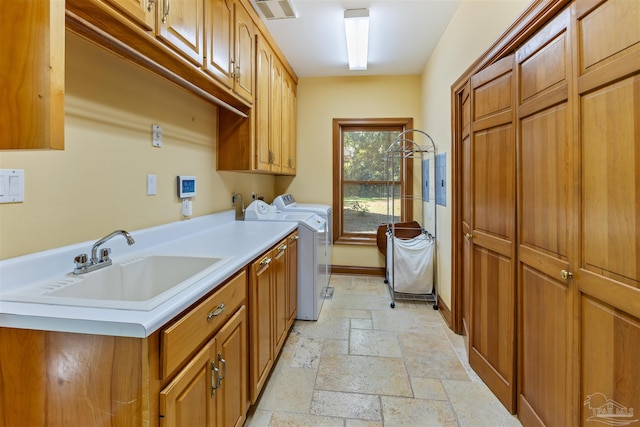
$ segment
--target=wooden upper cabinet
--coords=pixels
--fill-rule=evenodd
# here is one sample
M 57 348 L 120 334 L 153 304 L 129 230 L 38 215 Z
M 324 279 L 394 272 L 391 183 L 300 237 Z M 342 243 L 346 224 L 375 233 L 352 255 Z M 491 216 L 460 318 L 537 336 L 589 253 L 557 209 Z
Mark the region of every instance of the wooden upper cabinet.
M 196 66 L 201 67 L 204 59 L 203 38 L 204 13 L 203 4 L 203 0 L 157 0 L 157 28 L 156 33 L 157 37 L 170 46 L 189 60 Z
M 64 149 L 64 99 L 65 1 L 33 0 L 27 2 L 9 1 L 3 3 L 3 12 L 0 16 L 0 50 L 4 59 L 0 63 L 0 78 L 2 89 L 0 100 L 0 149 Z
M 254 24 L 249 14 L 242 3 L 236 1 L 235 10 L 235 79 L 234 92 L 249 102 L 253 102 L 254 92 L 255 64 L 255 29 Z
M 270 120 L 271 132 L 270 150 L 271 152 L 271 171 L 279 174 L 282 170 L 282 106 L 283 69 L 279 61 L 274 58 L 271 70 L 271 116 Z
M 272 52 L 267 43 L 259 36 L 257 40 L 256 81 L 256 97 L 254 109 L 255 111 L 255 169 L 257 170 L 269 172 L 271 160 L 270 141 L 270 113 L 271 109 L 270 104 L 270 91 Z
M 210 0 L 205 3 L 205 35 L 206 55 L 204 63 L 204 70 L 213 76 L 229 88 L 233 87 L 235 69 L 234 58 L 234 32 L 235 28 L 234 19 L 234 0 Z
M 162 0 L 103 0 L 104 2 L 113 6 L 130 19 L 147 30 L 152 31 L 155 29 L 156 8 L 156 2 Z
M 242 119 L 232 113 L 219 110 L 218 158 L 217 163 L 218 170 L 230 170 L 289 175 L 295 175 L 296 141 L 296 82 L 264 37 L 259 33 L 255 38 L 255 99 L 253 107 L 248 118 Z
M 231 0 L 213 0 L 205 2 L 205 37 L 206 51 L 203 69 L 249 103 L 254 103 L 255 53 L 254 47 L 255 29 L 252 19 L 240 1 Z
M 282 95 L 282 140 L 281 138 L 282 148 L 281 152 L 282 158 L 282 174 L 295 175 L 296 171 L 296 115 L 296 109 L 297 103 L 295 82 L 285 73 L 283 80 Z

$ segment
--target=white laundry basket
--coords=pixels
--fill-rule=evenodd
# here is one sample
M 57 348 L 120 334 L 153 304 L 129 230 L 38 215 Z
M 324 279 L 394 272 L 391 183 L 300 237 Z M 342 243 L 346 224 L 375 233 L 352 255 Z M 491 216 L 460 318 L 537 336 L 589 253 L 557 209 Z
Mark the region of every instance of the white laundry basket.
M 435 239 L 431 238 L 424 234 L 418 236 L 410 239 L 405 239 L 393 237 L 389 233 L 387 236 L 387 277 L 389 284 L 395 292 L 411 294 L 430 294 L 433 290 L 433 258 L 435 243 Z M 394 239 L 392 244 L 389 240 Z

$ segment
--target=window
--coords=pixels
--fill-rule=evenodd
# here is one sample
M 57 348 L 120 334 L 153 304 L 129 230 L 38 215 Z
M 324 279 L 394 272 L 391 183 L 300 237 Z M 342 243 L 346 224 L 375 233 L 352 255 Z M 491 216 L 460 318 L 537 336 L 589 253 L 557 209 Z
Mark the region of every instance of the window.
M 388 206 L 387 189 L 388 181 L 397 187 L 396 194 L 402 195 L 392 209 L 397 221 L 411 220 L 412 214 L 411 194 L 412 170 L 411 162 L 403 162 L 393 177 L 388 176 L 385 153 L 399 133 L 412 128 L 413 122 L 409 117 L 398 119 L 333 119 L 334 219 L 334 243 L 343 244 L 360 244 L 375 245 L 377 229 L 379 225 L 387 222 L 387 214 L 392 211 Z

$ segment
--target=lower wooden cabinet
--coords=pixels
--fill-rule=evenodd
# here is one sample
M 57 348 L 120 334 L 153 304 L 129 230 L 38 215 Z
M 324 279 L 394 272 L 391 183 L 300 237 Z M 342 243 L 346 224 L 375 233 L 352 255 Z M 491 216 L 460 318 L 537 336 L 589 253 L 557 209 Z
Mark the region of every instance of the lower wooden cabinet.
M 265 382 L 295 317 L 296 306 L 297 278 L 297 231 L 266 252 L 252 264 L 240 270 L 223 284 L 145 339 L 137 338 L 6 328 L 0 328 L 0 343 L 11 343 L 0 348 L 0 427 L 23 425 L 38 427 L 65 425 L 93 425 L 106 426 L 143 425 L 168 427 L 177 426 L 240 426 L 244 423 L 250 402 L 255 402 Z
M 207 343 L 160 393 L 160 403 L 159 410 L 161 426 L 171 427 L 176 426 L 229 426 L 242 425 L 247 410 L 246 385 L 248 371 L 247 354 L 247 311 L 244 304 L 214 337 Z
M 298 287 L 298 243 L 299 235 L 297 231 L 287 238 L 288 245 L 287 252 L 288 256 L 287 261 L 288 285 L 286 310 L 287 318 L 287 329 L 290 329 L 296 317 L 297 313 Z
M 253 263 L 250 267 L 249 292 L 250 318 L 250 344 L 251 348 L 250 365 L 250 396 L 252 404 L 256 402 L 267 380 L 273 366 L 274 362 L 284 343 L 297 311 L 297 231 L 281 241 Z M 295 286 L 295 307 L 292 307 L 291 286 Z M 296 278 L 294 283 L 290 278 L 294 273 Z M 289 245 L 291 241 L 295 242 L 292 249 Z

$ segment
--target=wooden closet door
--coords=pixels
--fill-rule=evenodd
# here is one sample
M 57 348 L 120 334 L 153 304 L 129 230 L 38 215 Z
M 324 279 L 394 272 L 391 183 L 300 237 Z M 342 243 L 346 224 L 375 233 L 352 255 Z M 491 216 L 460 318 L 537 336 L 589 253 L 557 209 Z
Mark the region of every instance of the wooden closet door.
M 580 382 L 578 403 L 581 425 L 602 424 L 591 421 L 636 421 L 640 416 L 640 365 L 637 360 L 640 349 L 640 26 L 640 1 L 612 0 L 605 2 L 586 0 L 577 2 L 572 6 L 576 22 L 576 68 L 578 72 L 577 85 L 580 105 L 579 154 L 582 160 L 580 175 L 581 200 L 577 217 L 579 228 L 577 267 L 573 274 L 578 289 Z
M 571 120 L 572 106 L 569 101 L 569 83 L 571 79 L 571 45 L 568 30 L 571 12 L 567 9 L 549 23 L 517 51 L 519 147 L 518 164 L 519 212 L 518 221 L 518 411 L 521 422 L 526 426 L 540 425 L 563 426 L 576 425 L 572 417 L 573 389 L 570 385 L 574 366 L 572 354 L 573 285 L 571 279 L 562 277 L 561 271 L 570 271 L 571 214 L 573 191 L 572 178 L 576 163 L 571 150 L 573 142 Z
M 515 269 L 514 265 L 515 249 L 515 155 L 513 54 L 482 70 L 471 78 L 471 95 L 472 115 L 470 152 L 472 176 L 471 224 L 473 228 L 471 233 L 473 274 L 471 284 L 471 324 L 469 361 L 473 368 L 510 412 L 515 412 Z
M 461 189 L 461 228 L 464 239 L 462 242 L 461 261 L 462 269 L 461 279 L 462 287 L 461 307 L 462 315 L 462 332 L 467 352 L 469 355 L 469 340 L 471 317 L 471 283 L 473 275 L 471 259 L 472 261 L 472 214 L 471 210 L 472 206 L 471 202 L 472 198 L 471 185 L 472 180 L 471 147 L 471 137 L 470 133 L 471 117 L 470 84 L 467 83 L 461 93 L 458 94 L 458 100 L 460 107 L 461 131 L 461 144 L 462 162 L 460 172 L 462 185 Z

